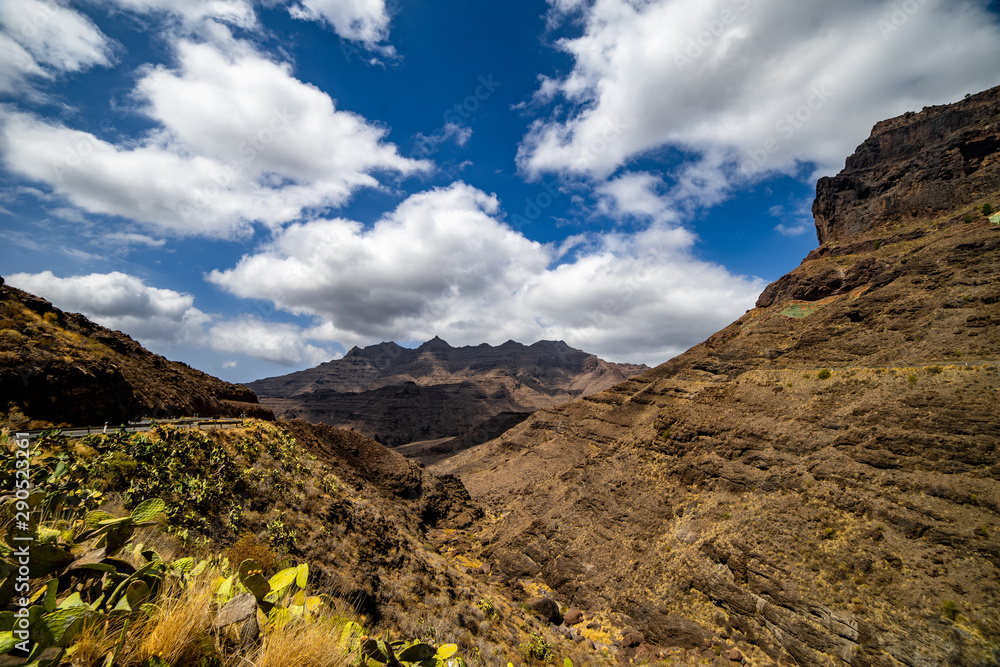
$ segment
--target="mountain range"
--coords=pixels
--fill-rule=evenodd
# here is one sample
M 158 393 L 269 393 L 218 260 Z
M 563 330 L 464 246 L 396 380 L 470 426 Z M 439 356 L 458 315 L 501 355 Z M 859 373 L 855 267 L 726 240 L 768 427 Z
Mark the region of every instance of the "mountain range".
M 512 341 L 496 346 L 485 344 L 455 348 L 437 337 L 411 350 L 392 342 L 350 350 L 345 356 L 310 369 L 246 384 L 278 416 L 354 429 L 389 446 L 461 436 L 450 444 L 435 443 L 439 451 L 433 457 L 492 438 L 537 410 L 602 391 L 649 368 L 643 365 L 609 363 L 559 341 L 541 341 L 528 346 Z

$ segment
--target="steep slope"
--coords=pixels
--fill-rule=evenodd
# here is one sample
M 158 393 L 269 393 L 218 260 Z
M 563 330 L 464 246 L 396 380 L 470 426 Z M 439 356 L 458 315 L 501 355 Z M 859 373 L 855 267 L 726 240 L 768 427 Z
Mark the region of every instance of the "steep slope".
M 879 124 L 837 178 L 820 180 L 814 208 L 821 247 L 764 292 L 754 310 L 685 354 L 603 393 L 542 411 L 499 438 L 431 468 L 458 474 L 475 498 L 500 509 L 494 524 L 479 536 L 485 546 L 477 553 L 511 575 L 540 579 L 558 591 L 566 602 L 632 626 L 646 642 L 670 650 L 736 647 L 750 664 L 853 665 L 984 665 L 1000 663 L 1000 407 L 1000 282 L 1000 227 L 982 214 L 983 203 L 1000 204 L 1000 89 Z
M 242 414 L 271 419 L 271 411 L 259 404 L 253 392 L 242 386 L 225 382 L 178 362 L 174 362 L 149 352 L 127 335 L 97 325 L 78 314 L 63 312 L 45 300 L 7 285 L 0 279 L 0 415 L 6 414 L 15 427 L 50 425 L 114 424 L 146 415 L 156 417 L 189 416 L 238 416 Z
M 392 446 L 474 432 L 499 413 L 527 413 L 601 391 L 645 370 L 647 366 L 610 363 L 560 342 L 543 341 L 527 346 L 511 341 L 496 347 L 485 344 L 456 348 L 437 337 L 413 350 L 391 343 L 352 349 L 344 357 L 307 370 L 247 384 L 278 415 L 351 428 Z

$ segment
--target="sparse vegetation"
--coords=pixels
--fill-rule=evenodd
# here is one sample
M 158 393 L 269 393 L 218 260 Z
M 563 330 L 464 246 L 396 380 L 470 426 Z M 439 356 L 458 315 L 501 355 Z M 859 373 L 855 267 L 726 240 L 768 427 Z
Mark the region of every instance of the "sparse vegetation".
M 828 379 L 832 376 L 832 372 L 828 369 L 823 369 L 818 372 L 817 376 L 820 380 L 824 380 Z
M 547 661 L 553 657 L 552 645 L 540 634 L 531 634 L 530 641 L 522 645 L 522 651 L 527 658 L 536 660 Z
M 499 619 L 499 613 L 492 599 L 488 598 L 480 598 L 476 605 L 483 613 L 487 618 L 494 621 Z

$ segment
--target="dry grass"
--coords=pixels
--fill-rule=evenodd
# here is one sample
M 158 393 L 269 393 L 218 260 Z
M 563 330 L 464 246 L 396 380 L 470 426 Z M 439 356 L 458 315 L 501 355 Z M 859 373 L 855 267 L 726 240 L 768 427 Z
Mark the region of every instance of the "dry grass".
M 265 639 L 259 655 L 253 663 L 254 667 L 285 667 L 293 663 L 297 667 L 342 667 L 352 664 L 348 654 L 340 644 L 341 626 L 330 620 L 320 620 L 307 623 L 299 622 L 292 622 L 273 630 Z
M 135 630 L 141 638 L 129 644 L 128 651 L 121 661 L 123 665 L 139 664 L 157 654 L 169 665 L 197 665 L 203 657 L 215 653 L 214 640 L 211 634 L 211 626 L 213 618 L 212 603 L 213 595 L 211 577 L 215 573 L 210 573 L 191 582 L 188 587 L 182 589 L 178 584 L 169 585 L 159 599 L 159 613 L 144 622 Z
M 114 650 L 115 644 L 122 631 L 122 622 L 110 623 L 99 622 L 86 624 L 74 644 L 72 657 L 70 662 L 73 667 L 92 667 L 98 665 L 103 665 L 107 655 L 111 654 Z

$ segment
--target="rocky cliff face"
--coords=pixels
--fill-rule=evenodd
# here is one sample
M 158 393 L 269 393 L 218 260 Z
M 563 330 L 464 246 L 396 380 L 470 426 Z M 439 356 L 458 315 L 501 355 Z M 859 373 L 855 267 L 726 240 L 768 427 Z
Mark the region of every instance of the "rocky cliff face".
M 733 649 L 750 665 L 994 665 L 1000 663 L 1000 385 L 1000 227 L 979 213 L 984 202 L 1000 205 L 999 156 L 990 136 L 1000 125 L 999 88 L 958 103 L 881 123 L 838 177 L 819 182 L 816 209 L 821 245 L 795 270 L 766 289 L 754 310 L 676 359 L 604 392 L 538 413 L 499 438 L 431 467 L 459 475 L 474 497 L 497 510 L 495 523 L 480 531 L 478 555 L 518 581 L 541 581 L 621 640 L 623 657 L 663 654 L 681 663 L 711 661 Z
M 466 434 L 455 446 L 468 446 L 471 435 L 500 413 L 524 413 L 602 391 L 643 371 L 647 366 L 610 363 L 560 342 L 543 341 L 527 346 L 511 341 L 499 346 L 483 345 L 454 348 L 438 337 L 412 350 L 390 342 L 350 351 L 344 357 L 308 370 L 249 383 L 264 404 L 282 416 L 352 428 L 390 446 Z
M 1000 171 L 1000 88 L 994 88 L 955 104 L 928 108 L 877 124 L 871 135 L 847 161 L 845 169 L 835 177 L 819 179 L 813 210 L 820 243 L 843 241 L 875 228 L 953 211 L 983 199 L 994 190 Z
M 272 419 L 271 411 L 260 405 L 252 391 L 205 374 L 179 362 L 173 362 L 149 352 L 127 335 L 97 325 L 78 314 L 62 312 L 43 299 L 3 284 L 0 278 L 0 413 L 6 413 L 17 428 L 57 425 L 115 424 L 143 416 L 161 417 L 188 416 L 253 416 Z

